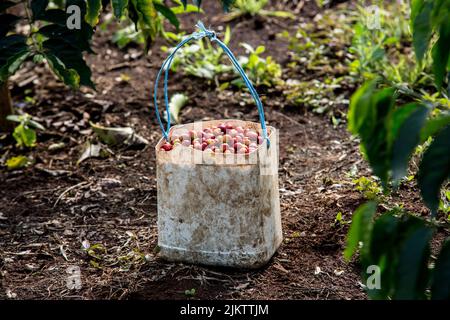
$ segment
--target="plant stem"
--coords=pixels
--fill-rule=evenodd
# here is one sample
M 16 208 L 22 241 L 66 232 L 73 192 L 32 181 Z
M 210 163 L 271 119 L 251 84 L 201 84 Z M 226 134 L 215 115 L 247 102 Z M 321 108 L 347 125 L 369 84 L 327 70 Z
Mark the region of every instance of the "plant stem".
M 0 82 L 0 131 L 3 132 L 12 132 L 14 126 L 12 122 L 6 119 L 7 116 L 14 113 L 13 112 L 12 103 L 7 81 L 3 82 Z
M 29 30 L 28 39 L 29 37 L 32 41 L 32 44 L 35 51 L 37 52 L 41 51 L 39 49 L 39 46 L 34 37 L 33 30 L 32 13 L 31 15 L 30 9 L 31 7 L 30 0 L 27 0 L 23 2 L 24 8 L 29 26 Z

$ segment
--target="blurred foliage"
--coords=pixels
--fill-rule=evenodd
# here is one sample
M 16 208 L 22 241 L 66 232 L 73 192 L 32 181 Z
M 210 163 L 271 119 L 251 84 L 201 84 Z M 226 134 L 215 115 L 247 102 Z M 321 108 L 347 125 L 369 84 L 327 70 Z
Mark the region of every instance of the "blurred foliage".
M 430 252 L 430 242 L 439 224 L 436 220 L 440 211 L 447 219 L 448 180 L 450 176 L 450 113 L 446 107 L 423 99 L 424 93 L 434 90 L 447 98 L 444 88 L 450 67 L 450 0 L 416 0 L 411 3 L 410 25 L 412 29 L 412 40 L 418 68 L 421 73 L 426 73 L 427 56 L 432 58 L 430 78 L 434 81 L 416 92 L 415 83 L 398 84 L 397 80 L 412 81 L 416 79 L 405 77 L 396 78 L 382 73 L 387 68 L 385 60 L 377 67 L 378 59 L 385 59 L 387 44 L 394 44 L 405 35 L 400 24 L 395 40 L 389 41 L 384 34 L 375 47 L 368 46 L 368 59 L 363 59 L 356 65 L 363 68 L 365 74 L 374 65 L 381 70 L 373 69 L 374 74 L 382 76 L 363 84 L 352 97 L 348 117 L 349 130 L 361 138 L 361 149 L 374 174 L 379 177 L 386 193 L 397 189 L 402 179 L 407 175 L 410 158 L 421 145 L 426 144 L 418 167 L 417 182 L 423 201 L 432 213 L 431 218 L 419 218 L 402 210 L 393 210 L 375 218 L 377 202 L 369 202 L 359 207 L 354 215 L 352 225 L 348 234 L 347 245 L 344 255 L 348 260 L 360 246 L 360 260 L 365 272 L 369 266 L 377 266 L 380 271 L 380 286 L 367 286 L 369 297 L 376 299 L 450 299 L 450 239 L 445 240 L 436 259 Z M 371 30 L 356 30 L 357 39 L 366 39 Z M 406 94 L 415 101 L 405 104 L 398 98 Z M 370 275 L 363 271 L 363 279 L 369 281 Z M 363 47 L 365 42 L 361 42 L 359 52 L 367 52 Z
M 325 10 L 319 14 L 310 22 L 301 22 L 298 29 L 293 36 L 287 30 L 278 35 L 289 41 L 290 56 L 291 60 L 286 76 L 287 80 L 282 88 L 289 104 L 301 106 L 309 108 L 318 113 L 325 113 L 333 111 L 333 106 L 348 105 L 347 91 L 353 87 L 354 78 L 349 77 L 347 64 L 348 56 L 348 44 L 351 39 L 352 29 L 351 25 L 354 18 L 347 9 L 335 8 L 331 10 Z
M 123 17 L 117 26 L 112 38 L 112 42 L 116 44 L 121 49 L 131 44 L 144 45 L 146 44 L 145 34 L 142 30 L 137 28 L 131 19 Z M 204 12 L 201 8 L 191 4 L 187 4 L 185 8 L 180 0 L 172 0 L 177 5 L 169 8 L 176 16 L 181 14 L 195 12 Z M 177 36 L 180 32 L 177 27 L 176 33 L 170 32 L 165 30 L 163 20 L 164 16 L 160 13 L 158 13 L 158 19 L 155 20 L 155 24 L 158 23 L 157 30 L 159 30 L 159 35 L 168 40 L 172 40 L 173 38 L 177 38 Z M 103 19 L 103 21 L 100 26 L 101 30 L 106 30 L 115 21 L 114 14 L 107 14 Z
M 246 49 L 246 53 L 249 56 L 242 56 L 238 58 L 241 65 L 246 72 L 248 76 L 256 86 L 263 85 L 270 87 L 282 83 L 281 77 L 282 73 L 281 66 L 273 60 L 272 56 L 267 56 L 264 60 L 260 55 L 265 52 L 265 46 L 259 46 L 255 49 L 243 42 L 242 46 Z M 242 87 L 245 85 L 243 79 L 239 78 L 232 81 L 233 84 Z
M 295 17 L 292 13 L 285 11 L 276 11 L 263 9 L 269 4 L 269 0 L 234 0 L 231 6 L 232 11 L 225 16 L 224 20 L 228 22 L 243 16 L 247 15 L 254 16 L 258 15 L 263 16 L 269 16 L 281 18 L 287 18 L 294 19 Z
M 172 71 L 177 72 L 181 71 L 185 74 L 210 80 L 215 80 L 218 85 L 220 78 L 232 78 L 231 81 L 224 81 L 219 87 L 223 89 L 227 87 L 231 84 L 240 87 L 245 86 L 242 80 L 238 75 L 237 71 L 228 63 L 227 58 L 222 49 L 214 45 L 207 39 L 201 39 L 193 43 L 187 44 L 180 48 L 175 56 L 171 67 Z M 255 49 L 245 43 L 241 45 L 246 49 L 248 56 L 239 56 L 238 60 L 252 82 L 257 86 L 263 85 L 271 87 L 281 83 L 281 66 L 270 57 L 262 58 L 261 55 L 265 50 L 265 46 L 259 46 Z M 223 42 L 228 46 L 231 36 L 231 31 L 228 25 L 224 34 Z M 165 52 L 171 52 L 174 48 L 168 48 L 164 46 L 161 49 Z M 181 36 L 177 41 L 181 41 Z
M 411 9 L 408 3 L 394 1 L 379 8 L 379 28 L 369 28 L 373 14 L 362 5 L 358 6 L 357 22 L 354 27 L 354 34 L 350 51 L 353 57 L 349 66 L 351 75 L 361 81 L 366 81 L 379 78 L 384 85 L 394 87 L 407 99 L 420 100 L 449 108 L 450 102 L 448 98 L 449 93 L 444 90 L 438 90 L 434 87 L 435 81 L 433 74 L 433 65 L 432 52 L 423 53 L 419 63 L 414 50 L 414 42 L 419 42 L 424 44 L 428 41 L 424 39 L 414 41 L 411 30 L 413 25 L 410 21 Z
M 232 66 L 223 63 L 224 53 L 221 48 L 215 46 L 207 39 L 201 39 L 197 41 L 186 45 L 179 49 L 173 60 L 171 68 L 173 72 L 179 72 L 181 70 L 186 74 L 205 79 L 212 80 L 219 75 L 228 72 L 232 71 Z M 231 33 L 229 26 L 227 26 L 224 36 L 223 42 L 227 45 L 229 44 Z M 161 49 L 165 52 L 170 52 L 174 49 L 163 46 Z M 179 42 L 183 39 L 180 37 L 177 42 Z

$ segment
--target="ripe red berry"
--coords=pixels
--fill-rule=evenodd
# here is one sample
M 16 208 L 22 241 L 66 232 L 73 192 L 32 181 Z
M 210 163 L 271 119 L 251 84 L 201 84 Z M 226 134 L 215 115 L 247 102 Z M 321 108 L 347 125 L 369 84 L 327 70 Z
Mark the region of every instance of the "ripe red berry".
M 258 135 L 255 131 L 251 130 L 249 130 L 246 134 L 247 137 L 252 141 L 257 141 L 258 137 Z
M 201 144 L 198 142 L 197 142 L 193 144 L 194 149 L 198 150 L 202 150 L 202 144 Z
M 172 150 L 173 146 L 169 143 L 166 143 L 161 146 L 161 150 L 163 150 L 167 152 L 168 151 Z
M 237 151 L 238 154 L 243 154 L 247 153 L 247 149 L 244 145 L 244 147 L 242 147 L 239 149 Z
M 221 145 L 221 150 L 224 152 L 230 148 L 228 144 L 224 143 Z
M 224 124 L 220 124 L 218 127 L 222 132 L 223 133 L 225 134 L 227 130 L 227 126 Z

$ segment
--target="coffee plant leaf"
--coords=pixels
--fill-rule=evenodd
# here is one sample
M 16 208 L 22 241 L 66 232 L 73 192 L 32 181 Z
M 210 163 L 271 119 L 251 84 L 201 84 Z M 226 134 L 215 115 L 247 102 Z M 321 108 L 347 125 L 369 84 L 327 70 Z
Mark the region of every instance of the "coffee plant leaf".
M 441 25 L 439 29 L 439 37 L 437 41 L 433 47 L 432 53 L 433 59 L 433 72 L 436 86 L 440 89 L 444 81 L 445 76 L 447 72 L 450 55 L 450 19 L 446 19 Z
M 58 57 L 50 53 L 46 53 L 45 57 L 51 69 L 59 79 L 63 81 L 65 84 L 74 89 L 78 89 L 80 85 L 80 77 L 76 70 L 72 69 L 68 69 L 64 64 Z
M 102 9 L 102 0 L 90 0 L 85 3 L 87 3 L 85 19 L 87 23 L 88 23 L 93 27 L 97 25 L 99 21 L 99 17 Z
M 344 252 L 344 258 L 349 261 L 358 248 L 360 242 L 364 243 L 363 244 L 363 250 L 365 250 L 364 246 L 368 247 L 370 236 L 371 230 L 373 226 L 372 220 L 377 208 L 377 203 L 372 201 L 364 204 L 359 207 L 354 214 L 352 219 L 352 223 L 349 232 L 347 236 L 347 241 L 346 248 Z
M 66 69 L 71 69 L 77 72 L 79 76 L 79 84 L 93 88 L 95 88 L 95 86 L 91 79 L 91 71 L 87 65 L 83 58 L 82 52 L 77 49 L 77 48 L 66 43 L 62 42 L 57 39 L 50 39 L 43 42 L 43 47 L 46 53 L 57 57 L 63 64 Z
M 399 181 L 407 174 L 408 163 L 411 155 L 419 143 L 421 130 L 429 111 L 424 105 L 413 103 L 401 107 L 394 111 L 391 120 L 392 123 L 395 128 L 395 131 L 391 133 L 391 143 L 392 156 L 391 165 L 392 179 L 395 186 L 398 186 Z
M 10 75 L 14 74 L 21 65 L 31 54 L 28 47 L 26 43 L 26 37 L 19 35 L 10 35 L 0 39 L 0 82 L 6 81 Z
M 433 5 L 432 1 L 425 1 L 417 10 L 414 20 L 412 21 L 413 27 L 413 44 L 417 59 L 420 63 L 422 61 L 427 51 L 432 34 L 432 30 L 431 15 L 433 9 Z
M 424 220 L 410 216 L 406 221 L 402 222 L 399 234 L 403 236 L 398 245 L 398 264 L 396 268 L 395 281 L 395 292 L 391 298 L 401 300 L 424 299 L 429 277 L 428 262 L 430 251 L 429 242 L 433 234 L 433 230 L 425 225 Z
M 44 13 L 49 3 L 49 0 L 32 0 L 31 3 L 31 9 L 33 16 L 33 21 L 36 20 L 40 19 L 40 18 Z
M 5 11 L 9 8 L 18 4 L 19 3 L 17 3 L 10 1 L 2 1 L 0 4 L 0 13 Z
M 156 2 L 154 2 L 154 6 L 156 10 L 164 16 L 170 23 L 176 27 L 177 31 L 179 31 L 180 23 L 174 12 L 168 7 L 160 3 Z
M 421 130 L 420 137 L 420 144 L 422 144 L 426 142 L 429 138 L 434 136 L 441 130 L 448 125 L 450 125 L 450 112 L 446 112 L 441 114 L 436 117 L 430 119 L 426 122 Z
M 370 241 L 369 248 L 361 255 L 361 259 L 363 266 L 363 279 L 367 282 L 368 275 L 365 271 L 367 267 L 374 265 L 378 266 L 380 271 L 380 288 L 377 290 L 372 290 L 368 287 L 368 294 L 373 299 L 384 299 L 390 295 L 392 291 L 393 283 L 395 276 L 395 267 L 397 264 L 397 257 L 394 252 L 394 249 L 397 244 L 397 236 L 400 222 L 398 218 L 394 216 L 393 212 L 388 212 L 375 220 L 370 237 Z
M 20 21 L 20 17 L 10 14 L 0 14 L 0 39 L 6 36 L 10 30 L 11 31 L 13 29 L 18 21 Z
M 90 38 L 85 36 L 82 32 L 78 32 L 77 30 L 70 30 L 63 26 L 56 24 L 49 24 L 40 28 L 37 32 L 48 38 L 53 39 L 57 39 L 68 44 L 77 48 L 81 51 L 85 51 L 89 53 L 94 53 L 90 45 Z
M 450 177 L 450 125 L 448 125 L 439 132 L 425 152 L 419 166 L 418 183 L 422 197 L 425 203 L 434 215 L 438 212 L 440 189 L 443 183 Z
M 446 300 L 450 299 L 450 237 L 444 243 L 441 249 L 434 268 L 433 273 L 431 289 L 431 298 L 438 300 Z
M 127 8 L 129 0 L 111 0 L 111 2 L 114 14 L 116 18 L 121 19 L 124 14 L 126 8 Z

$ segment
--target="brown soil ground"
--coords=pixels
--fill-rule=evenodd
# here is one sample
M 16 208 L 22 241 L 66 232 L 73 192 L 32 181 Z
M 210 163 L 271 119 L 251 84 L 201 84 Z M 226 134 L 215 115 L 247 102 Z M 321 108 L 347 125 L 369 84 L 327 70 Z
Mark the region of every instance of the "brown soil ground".
M 43 68 L 24 68 L 22 79 L 38 74 L 34 82 L 19 86 L 16 82 L 12 88 L 15 102 L 22 101 L 27 94 L 35 99 L 34 105 L 19 106 L 42 121 L 48 129 L 38 135 L 39 145 L 30 152 L 35 160 L 35 164 L 21 171 L 0 171 L 0 298 L 14 297 L 21 299 L 185 299 L 185 290 L 196 288 L 195 299 L 365 299 L 357 263 L 346 263 L 342 256 L 348 225 L 335 223 L 336 214 L 341 211 L 345 221 L 350 221 L 352 212 L 365 199 L 354 187 L 349 172 L 357 168 L 359 174 L 369 174 L 365 163 L 360 156 L 357 143 L 347 132 L 344 123 L 334 128 L 328 117 L 315 115 L 301 108 L 287 105 L 280 92 L 261 89 L 268 122 L 280 130 L 280 163 L 279 176 L 284 242 L 268 265 L 261 270 L 235 270 L 169 263 L 158 258 L 157 250 L 155 157 L 153 147 L 161 136 L 150 101 L 154 78 L 164 56 L 159 49 L 162 42 L 155 43 L 149 56 L 141 55 L 139 48 L 118 49 L 108 41 L 108 33 L 99 33 L 94 40 L 95 55 L 88 58 L 98 90 L 70 91 Z M 257 121 L 257 113 L 248 96 L 236 91 L 219 92 L 205 81 L 176 74 L 170 80 L 170 92 L 186 92 L 190 98 L 189 104 L 182 112 L 182 122 L 206 119 L 236 118 Z M 87 120 L 113 126 L 130 126 L 151 142 L 144 150 L 112 150 L 113 154 L 103 159 L 92 159 L 76 164 L 84 143 L 94 139 Z M 241 54 L 238 43 L 265 44 L 268 53 L 284 66 L 289 62 L 286 42 L 274 36 L 283 30 L 295 30 L 291 21 L 254 18 L 233 21 L 233 40 L 229 47 Z M 200 18 L 215 28 L 221 23 L 217 14 L 221 9 L 212 1 L 205 1 L 205 12 L 217 18 L 209 20 L 202 14 L 189 14 L 182 19 L 183 26 L 191 32 L 195 21 Z M 423 211 L 419 197 L 412 185 L 405 185 L 397 198 L 409 209 Z M 81 290 L 70 290 L 66 288 L 67 267 L 80 266 L 82 285 Z M 86 239 L 92 245 L 100 243 L 105 250 L 97 250 L 97 257 L 89 256 L 81 246 Z M 309 4 L 303 8 L 301 19 L 310 19 L 318 9 Z M 22 153 L 11 145 L 3 145 L 3 151 L 10 155 Z M 63 149 L 48 151 L 49 144 L 64 142 Z M 116 81 L 123 73 L 130 77 L 129 81 Z

